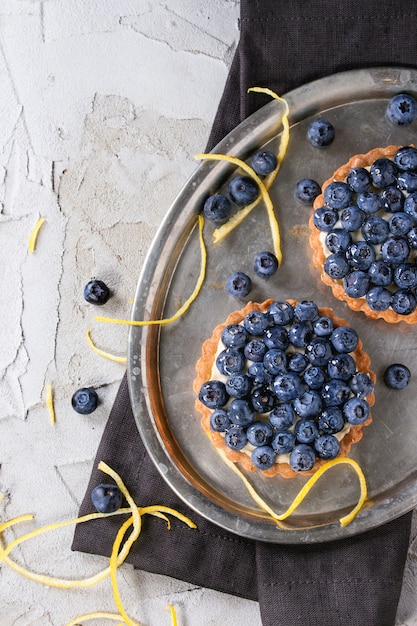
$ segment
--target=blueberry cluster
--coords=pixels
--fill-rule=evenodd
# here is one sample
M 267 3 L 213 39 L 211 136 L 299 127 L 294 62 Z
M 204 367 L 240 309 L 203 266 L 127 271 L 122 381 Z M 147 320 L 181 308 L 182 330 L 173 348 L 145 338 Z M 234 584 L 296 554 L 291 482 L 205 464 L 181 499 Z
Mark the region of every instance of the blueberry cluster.
M 390 307 L 399 315 L 410 315 L 417 307 L 417 148 L 407 146 L 399 149 L 391 159 L 379 158 L 368 168 L 358 167 L 350 169 L 345 181 L 334 181 L 327 186 L 323 195 L 325 204 L 314 211 L 314 225 L 324 233 L 328 255 L 324 264 L 324 270 L 332 279 L 342 281 L 346 294 L 352 298 L 365 298 L 370 308 L 376 311 L 384 311 Z
M 358 334 L 348 325 L 335 326 L 331 318 L 322 315 L 314 301 L 303 301 L 294 305 L 286 301 L 275 301 L 265 312 L 255 311 L 248 313 L 241 324 L 231 324 L 225 327 L 221 336 L 223 348 L 216 357 L 216 366 L 221 376 L 202 384 L 199 394 L 200 401 L 212 411 L 210 422 L 212 430 L 223 433 L 226 445 L 235 450 L 242 450 L 248 442 L 253 446 L 252 461 L 256 468 L 266 470 L 273 466 L 278 454 L 289 454 L 289 465 L 296 471 L 310 471 L 318 458 L 328 460 L 336 457 L 341 450 L 337 435 L 347 424 L 356 425 L 364 423 L 370 415 L 370 407 L 366 398 L 373 390 L 373 382 L 368 372 L 358 371 L 352 353 L 358 345 Z

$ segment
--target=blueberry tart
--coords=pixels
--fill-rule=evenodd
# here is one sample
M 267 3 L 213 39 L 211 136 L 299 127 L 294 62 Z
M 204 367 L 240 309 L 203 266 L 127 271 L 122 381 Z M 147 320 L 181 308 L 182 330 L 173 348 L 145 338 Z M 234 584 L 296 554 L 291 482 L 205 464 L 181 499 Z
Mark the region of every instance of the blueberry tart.
M 402 321 L 409 323 L 417 323 L 417 150 L 414 146 L 375 148 L 368 153 L 355 155 L 345 164 L 338 168 L 322 187 L 322 192 L 315 200 L 313 205 L 314 211 L 310 219 L 311 236 L 310 243 L 313 250 L 313 264 L 320 269 L 322 282 L 330 286 L 335 297 L 346 302 L 352 310 L 361 311 L 371 318 L 381 318 L 390 323 Z
M 265 476 L 280 475 L 289 479 L 296 474 L 312 474 L 326 461 L 349 453 L 351 446 L 362 438 L 363 427 L 372 423 L 371 408 L 374 403 L 375 376 L 370 367 L 370 360 L 355 330 L 329 308 L 319 308 L 313 301 L 271 300 L 260 303 L 249 302 L 243 309 L 232 312 L 224 322 L 216 326 L 210 338 L 205 341 L 196 368 L 197 375 L 193 387 L 196 394 L 196 408 L 201 418 L 201 425 L 213 444 L 233 462 L 239 463 L 247 470 L 261 470 Z

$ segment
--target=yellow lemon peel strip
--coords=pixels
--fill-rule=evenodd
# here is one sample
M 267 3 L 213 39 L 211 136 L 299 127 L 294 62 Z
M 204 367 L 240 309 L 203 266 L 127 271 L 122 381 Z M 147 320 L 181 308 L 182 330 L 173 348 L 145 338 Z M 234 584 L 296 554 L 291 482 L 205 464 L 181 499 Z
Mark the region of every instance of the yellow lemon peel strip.
M 168 605 L 165 610 L 169 610 L 171 614 L 172 626 L 177 626 L 177 618 L 175 608 L 173 605 Z
M 139 624 L 128 616 L 121 600 L 117 579 L 117 571 L 118 567 L 117 562 L 118 552 L 127 530 L 130 525 L 130 519 L 128 519 L 120 528 L 114 541 L 110 558 L 110 576 L 114 600 L 117 608 L 124 621 L 127 626 L 139 626 Z M 127 541 L 131 545 L 136 539 L 139 536 L 141 528 L 141 517 L 139 515 L 139 524 L 137 527 L 135 524 L 132 532 Z
M 366 500 L 367 494 L 367 489 L 366 480 L 362 470 L 358 463 L 352 459 L 347 457 L 342 457 L 331 460 L 322 465 L 311 477 L 298 493 L 294 500 L 285 512 L 281 514 L 277 514 L 259 495 L 247 479 L 237 467 L 222 453 L 223 458 L 231 469 L 241 478 L 250 494 L 256 503 L 276 521 L 282 521 L 289 517 L 302 502 L 311 490 L 314 485 L 325 472 L 337 465 L 344 464 L 350 465 L 355 471 L 359 479 L 360 491 L 360 496 L 357 504 L 350 513 L 339 519 L 340 526 L 346 526 L 354 519 Z
M 94 320 L 101 322 L 112 323 L 135 326 L 160 325 L 167 325 L 179 319 L 190 307 L 198 295 L 204 282 L 206 272 L 207 258 L 207 254 L 203 234 L 204 218 L 199 215 L 199 236 L 201 255 L 201 260 L 200 273 L 196 285 L 192 294 L 180 309 L 171 317 L 159 320 L 148 320 L 144 321 L 119 319 L 97 316 Z
M 37 238 L 40 230 L 45 220 L 43 217 L 39 217 L 30 235 L 29 240 L 29 252 L 32 253 L 35 251 L 36 247 Z
M 92 349 L 95 352 L 99 355 L 110 360 L 120 363 L 126 363 L 127 361 L 126 357 L 117 356 L 100 349 L 95 345 L 91 337 L 91 330 L 88 328 L 86 332 L 86 338 L 89 345 Z
M 279 265 L 281 265 L 282 259 L 281 243 L 278 223 L 275 214 L 272 202 L 264 183 L 249 165 L 240 159 L 227 155 L 208 153 L 206 154 L 200 154 L 196 155 L 195 159 L 214 160 L 225 160 L 237 166 L 250 176 L 251 176 L 258 186 L 267 211 L 271 230 L 274 252 L 278 260 Z
M 51 424 L 55 424 L 56 420 L 55 410 L 54 405 L 54 400 L 52 386 L 51 384 L 47 384 L 46 389 L 45 403 L 49 413 Z

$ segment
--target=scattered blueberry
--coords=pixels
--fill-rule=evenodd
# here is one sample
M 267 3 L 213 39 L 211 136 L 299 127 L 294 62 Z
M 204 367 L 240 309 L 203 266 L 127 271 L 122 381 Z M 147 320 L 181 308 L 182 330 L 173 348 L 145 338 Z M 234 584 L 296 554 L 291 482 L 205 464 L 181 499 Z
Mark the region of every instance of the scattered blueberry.
M 231 179 L 231 180 L 228 186 L 228 190 L 231 198 L 238 206 L 245 206 L 250 204 L 256 200 L 259 194 L 259 190 L 255 181 L 248 176 L 240 175 Z
M 260 176 L 265 176 L 273 172 L 276 168 L 278 163 L 276 155 L 270 151 L 266 150 L 261 150 L 256 153 L 252 158 L 251 163 L 252 169 Z
M 218 225 L 225 224 L 223 223 L 227 222 L 231 214 L 231 203 L 229 199 L 225 196 L 221 194 L 216 194 L 211 196 L 205 201 L 203 209 L 204 215 L 207 219 Z
M 389 120 L 394 124 L 400 126 L 405 126 L 411 124 L 417 116 L 417 102 L 412 95 L 404 93 L 400 93 L 391 98 L 386 109 L 386 114 Z
M 234 297 L 246 297 L 250 293 L 252 286 L 251 278 L 242 272 L 233 272 L 228 278 L 226 282 L 226 288 L 229 293 Z
M 384 381 L 387 386 L 393 389 L 398 390 L 403 389 L 410 383 L 411 373 L 408 367 L 402 364 L 396 363 L 388 366 L 384 373 Z
M 88 302 L 92 304 L 99 305 L 104 305 L 108 300 L 111 294 L 109 289 L 105 283 L 100 280 L 94 279 L 87 283 L 84 289 L 84 299 Z
M 267 278 L 273 275 L 277 271 L 278 267 L 278 260 L 276 256 L 272 252 L 265 251 L 256 254 L 254 262 L 254 270 L 256 274 L 262 278 Z
M 73 394 L 71 402 L 73 408 L 77 413 L 84 414 L 90 414 L 95 411 L 98 405 L 98 396 L 95 390 L 91 388 L 80 388 Z
M 319 184 L 314 180 L 309 178 L 304 178 L 297 182 L 294 194 L 296 199 L 302 203 L 306 205 L 312 205 L 317 196 L 321 194 L 321 188 Z
M 311 122 L 308 127 L 307 133 L 307 137 L 312 146 L 319 148 L 320 147 L 324 147 L 330 145 L 333 141 L 335 137 L 335 131 L 333 125 L 327 119 L 320 118 Z
M 121 507 L 123 496 L 121 491 L 117 485 L 107 484 L 99 484 L 91 491 L 91 500 L 93 505 L 98 512 L 106 514 L 115 512 Z

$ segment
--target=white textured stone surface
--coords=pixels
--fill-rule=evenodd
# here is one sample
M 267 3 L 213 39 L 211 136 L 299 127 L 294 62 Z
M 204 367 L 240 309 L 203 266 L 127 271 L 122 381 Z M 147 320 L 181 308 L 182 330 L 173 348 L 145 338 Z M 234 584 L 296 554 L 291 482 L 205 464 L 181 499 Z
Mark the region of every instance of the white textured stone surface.
M 0 489 L 4 496 L 0 509 L 2 520 L 30 512 L 36 515 L 36 526 L 76 516 L 106 419 L 125 367 L 93 354 L 85 340 L 86 327 L 92 326 L 94 342 L 110 352 L 123 354 L 127 329 L 93 325 L 95 312 L 82 298 L 82 287 L 92 277 L 102 277 L 115 292 L 105 312 L 122 318 L 128 316 L 141 265 L 154 234 L 165 212 L 196 165 L 193 156 L 204 148 L 238 38 L 238 0 L 172 0 L 168 2 L 135 0 L 0 0 L 0 252 L 2 259 L 0 346 Z M 172 623 L 165 605 L 175 604 L 180 624 L 243 626 L 261 624 L 257 604 L 123 566 L 120 571 L 121 594 L 130 614 L 146 626 L 161 626 Z M 2 564 L 0 571 L 0 626 L 62 626 L 78 615 L 94 611 L 115 609 L 108 581 L 92 589 L 59 590 L 29 581 Z M 72 529 L 50 534 L 16 549 L 13 555 L 23 566 L 57 576 L 84 577 L 106 566 L 105 558 L 70 553 Z M 417 625 L 416 543 L 411 546 L 398 624 Z M 71 395 L 79 386 L 97 387 L 102 402 L 96 412 L 86 419 L 76 414 L 70 406 Z M 52 427 L 44 404 L 46 384 L 51 383 L 55 392 L 56 424 Z M 39 215 L 45 217 L 35 254 L 28 254 L 28 238 Z M 15 533 L 34 528 L 34 523 L 25 523 Z M 9 530 L 6 537 L 11 541 L 15 531 Z

